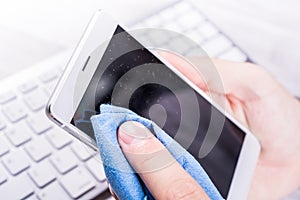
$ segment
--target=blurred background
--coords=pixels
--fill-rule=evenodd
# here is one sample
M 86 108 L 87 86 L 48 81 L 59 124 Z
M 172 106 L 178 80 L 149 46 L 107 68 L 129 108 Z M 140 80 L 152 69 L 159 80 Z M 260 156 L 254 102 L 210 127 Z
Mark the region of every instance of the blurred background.
M 96 9 L 102 9 L 106 10 L 124 23 L 130 23 L 139 19 L 152 13 L 158 8 L 174 2 L 174 0 L 155 1 L 151 0 L 112 0 L 108 1 L 100 0 L 46 0 L 42 1 L 36 0 L 13 0 L 7 1 L 1 0 L 0 13 L 0 78 L 3 78 L 14 72 L 22 69 L 63 50 L 68 49 L 74 49 L 90 18 Z M 300 96 L 300 71 L 299 67 L 300 61 L 300 56 L 298 55 L 300 43 L 300 14 L 299 12 L 300 2 L 296 0 L 277 1 L 271 0 L 259 1 L 261 0 L 229 0 L 225 1 L 219 0 L 209 0 L 211 1 L 198 0 L 199 2 L 201 11 L 235 42 L 257 63 L 264 66 L 294 94 Z

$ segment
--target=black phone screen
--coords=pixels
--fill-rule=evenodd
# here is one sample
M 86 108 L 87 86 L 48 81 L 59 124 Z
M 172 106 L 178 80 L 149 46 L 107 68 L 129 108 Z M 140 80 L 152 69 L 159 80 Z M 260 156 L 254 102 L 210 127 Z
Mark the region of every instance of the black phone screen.
M 155 122 L 167 133 L 174 138 L 179 130 L 185 134 L 175 140 L 180 144 L 186 142 L 189 138 L 190 132 L 196 131 L 195 136 L 187 149 L 201 165 L 205 170 L 223 197 L 227 197 L 229 189 L 243 143 L 245 137 L 245 133 L 239 129 L 236 125 L 226 118 L 219 138 L 210 152 L 203 158 L 198 157 L 199 151 L 210 124 L 212 110 L 221 117 L 224 117 L 222 113 L 217 110 L 207 101 L 150 52 L 138 42 L 128 33 L 118 26 L 103 55 L 83 97 L 75 113 L 71 123 L 94 139 L 94 135 L 90 120 L 91 116 L 99 113 L 99 106 L 104 103 L 108 103 L 114 105 L 128 108 L 138 114 Z M 212 124 L 219 123 L 213 121 Z

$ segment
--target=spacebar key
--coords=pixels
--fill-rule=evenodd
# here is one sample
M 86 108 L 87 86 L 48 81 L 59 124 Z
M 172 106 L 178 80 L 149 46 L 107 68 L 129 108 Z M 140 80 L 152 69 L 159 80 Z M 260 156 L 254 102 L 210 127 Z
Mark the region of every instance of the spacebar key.
M 86 168 L 81 168 L 77 167 L 67 174 L 61 178 L 61 181 L 62 185 L 73 198 L 77 198 L 82 195 L 96 186 L 95 180 L 93 178 L 85 169 Z
M 0 188 L 1 199 L 23 199 L 28 196 L 32 194 L 34 192 L 33 188 L 34 188 L 32 183 L 29 178 L 25 175 L 23 175 L 15 179 L 12 179 L 5 184 L 3 184 Z

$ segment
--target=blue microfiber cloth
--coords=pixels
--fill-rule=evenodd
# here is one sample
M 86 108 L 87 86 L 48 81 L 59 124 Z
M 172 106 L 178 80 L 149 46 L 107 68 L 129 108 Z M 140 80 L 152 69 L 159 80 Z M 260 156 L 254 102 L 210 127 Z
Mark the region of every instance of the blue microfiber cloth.
M 191 155 L 159 127 L 154 122 L 139 116 L 133 112 L 127 109 L 105 104 L 100 105 L 100 114 L 91 117 L 91 119 L 95 135 L 103 163 L 106 176 L 115 193 L 120 200 L 140 200 L 145 199 L 149 200 L 153 198 L 151 194 L 134 170 L 127 161 L 122 152 L 118 143 L 117 134 L 117 130 L 121 124 L 127 121 L 136 121 L 141 123 L 149 129 L 163 144 L 171 153 L 176 160 L 202 187 L 209 197 L 213 200 L 223 199 L 218 191 L 206 173 L 192 155 Z

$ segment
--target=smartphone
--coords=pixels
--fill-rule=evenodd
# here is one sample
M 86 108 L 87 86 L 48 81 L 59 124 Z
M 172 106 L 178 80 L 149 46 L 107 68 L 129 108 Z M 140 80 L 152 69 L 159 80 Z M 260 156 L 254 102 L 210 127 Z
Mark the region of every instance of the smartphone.
M 99 113 L 99 105 L 106 103 L 128 108 L 138 114 L 155 122 L 181 145 L 189 139 L 190 132 L 197 130 L 187 149 L 203 167 L 221 194 L 225 199 L 246 199 L 252 177 L 260 151 L 260 145 L 257 139 L 245 128 L 215 104 L 204 93 L 172 66 L 155 52 L 148 49 L 128 32 L 115 20 L 108 14 L 102 11 L 98 11 L 91 20 L 74 53 L 70 60 L 66 69 L 48 104 L 46 112 L 51 120 L 95 150 L 98 150 L 90 120 L 91 116 Z M 224 125 L 219 138 L 209 153 L 204 158 L 199 158 L 199 152 L 209 126 L 212 109 L 218 117 L 224 117 Z M 175 137 L 179 129 L 185 134 L 180 137 Z M 160 112 L 166 114 L 163 120 Z M 190 127 L 198 127 L 196 129 Z

